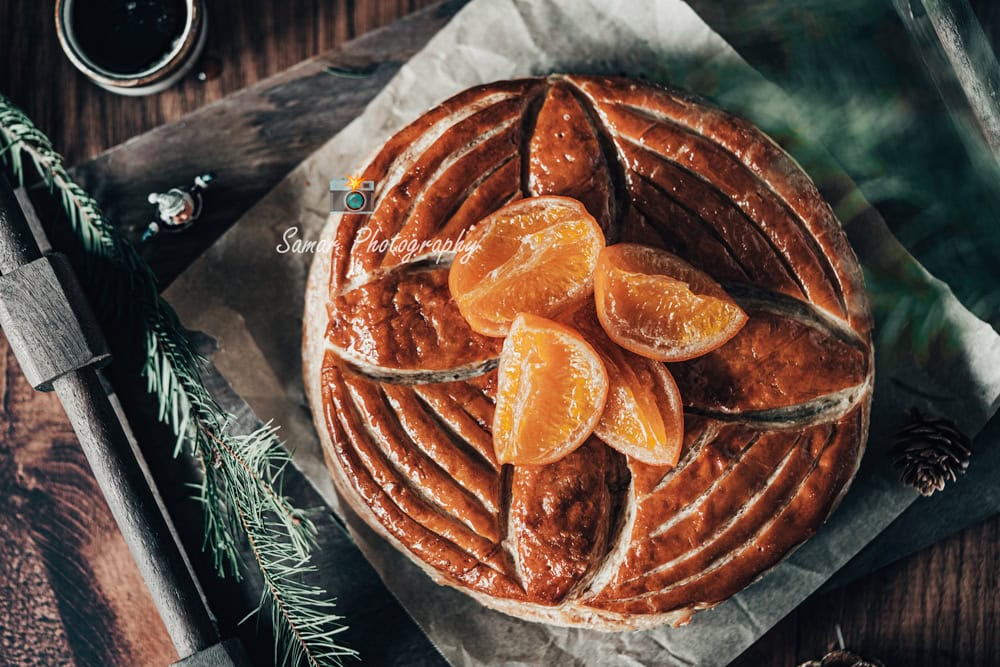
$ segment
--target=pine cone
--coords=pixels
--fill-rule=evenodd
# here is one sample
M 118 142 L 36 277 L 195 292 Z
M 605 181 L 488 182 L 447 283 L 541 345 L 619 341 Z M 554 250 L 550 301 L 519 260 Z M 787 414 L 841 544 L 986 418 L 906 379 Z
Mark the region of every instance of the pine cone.
M 971 458 L 970 439 L 959 430 L 952 420 L 927 415 L 914 408 L 908 412 L 909 422 L 897 432 L 894 445 L 889 454 L 896 465 L 902 468 L 901 482 L 918 490 L 922 495 L 927 496 L 944 489 L 946 483 L 957 479 L 958 474 L 964 474 Z
M 884 667 L 884 664 L 878 660 L 867 660 L 856 654 L 845 650 L 835 650 L 826 654 L 822 659 L 816 660 L 811 660 L 800 664 L 798 667 Z

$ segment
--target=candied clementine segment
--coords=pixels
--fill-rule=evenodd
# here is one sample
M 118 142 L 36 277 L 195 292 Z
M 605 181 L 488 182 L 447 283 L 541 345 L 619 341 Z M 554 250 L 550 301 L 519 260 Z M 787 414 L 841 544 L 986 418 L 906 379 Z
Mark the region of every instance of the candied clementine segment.
M 604 363 L 608 377 L 608 393 L 603 414 L 595 427 L 594 432 L 600 439 L 620 452 L 650 465 L 677 465 L 683 445 L 683 406 L 678 388 L 671 374 L 664 364 L 629 352 L 612 341 L 599 323 L 594 304 L 588 303 L 573 311 L 566 321 L 581 333 L 596 350 Z
M 592 291 L 592 277 L 599 252 L 606 245 L 600 226 L 580 202 L 567 197 L 545 196 L 519 200 L 500 209 L 475 225 L 453 263 L 449 274 L 449 288 L 461 312 L 474 331 L 491 336 L 505 336 L 517 314 L 523 312 L 550 318 L 567 305 L 585 298 Z
M 514 319 L 500 355 L 495 413 L 493 421 L 493 441 L 498 462 L 526 465 L 536 465 L 554 462 L 576 449 L 589 437 L 602 414 L 608 388 L 608 377 L 603 363 L 594 348 L 577 332 L 562 324 L 532 314 L 521 314 Z
M 707 353 L 723 345 L 737 334 L 747 321 L 747 315 L 716 281 L 675 255 L 660 249 L 636 244 L 624 243 L 606 248 L 600 254 L 594 280 L 595 300 L 600 323 L 613 341 L 635 353 L 654 360 L 675 362 L 687 360 Z

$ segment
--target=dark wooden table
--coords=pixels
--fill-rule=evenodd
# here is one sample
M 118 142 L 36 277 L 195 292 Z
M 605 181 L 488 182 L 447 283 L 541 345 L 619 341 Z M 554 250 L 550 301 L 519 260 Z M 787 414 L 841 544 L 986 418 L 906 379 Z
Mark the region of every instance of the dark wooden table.
M 25 383 L 4 339 L 0 343 L 0 665 L 165 665 L 173 659 L 170 644 L 54 396 L 37 394 Z M 0 90 L 22 106 L 73 164 L 124 141 L 430 3 L 426 0 L 282 0 L 215 0 L 208 3 L 211 29 L 203 70 L 211 76 L 203 83 L 193 75 L 171 90 L 148 98 L 128 99 L 102 92 L 75 72 L 59 50 L 52 20 L 51 1 L 0 0 Z M 823 653 L 835 640 L 837 624 L 850 647 L 895 666 L 1000 665 L 1000 518 L 994 518 L 844 588 L 814 596 L 773 629 L 739 660 L 738 665 L 791 665 Z M 344 609 L 349 616 L 377 617 L 383 626 L 398 629 L 396 641 L 413 642 L 413 655 L 432 659 L 391 599 L 363 610 Z M 226 623 L 247 602 L 247 595 L 231 596 L 234 588 L 207 582 L 210 601 Z M 1000 7 L 983 1 L 978 9 L 996 44 L 1000 28 Z M 389 661 L 363 635 L 358 646 L 372 664 Z M 198 527 L 181 526 L 182 533 L 197 534 Z M 266 636 L 254 646 L 267 646 Z

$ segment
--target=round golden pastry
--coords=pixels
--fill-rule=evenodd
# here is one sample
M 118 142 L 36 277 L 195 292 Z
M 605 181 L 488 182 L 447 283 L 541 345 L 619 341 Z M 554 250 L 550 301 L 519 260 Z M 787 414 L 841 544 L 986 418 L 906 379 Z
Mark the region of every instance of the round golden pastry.
M 308 281 L 303 342 L 305 384 L 331 473 L 340 494 L 359 516 L 439 583 L 456 587 L 487 606 L 527 620 L 613 631 L 686 623 L 694 611 L 715 606 L 754 581 L 815 532 L 841 499 L 858 467 L 867 435 L 873 374 L 870 314 L 859 266 L 839 223 L 806 174 L 781 148 L 750 123 L 683 93 L 627 79 L 560 75 L 487 84 L 464 91 L 428 112 L 389 139 L 362 175 L 376 182 L 374 213 L 332 215 L 324 234 L 334 252 L 316 256 Z M 720 281 L 751 317 L 735 339 L 703 357 L 670 365 L 685 404 L 685 443 L 678 466 L 666 469 L 626 458 L 593 437 L 564 459 L 545 466 L 497 466 L 490 432 L 500 340 L 471 332 L 448 293 L 448 253 L 474 223 L 517 198 L 552 194 L 578 198 L 601 225 L 609 243 L 630 241 L 666 248 Z

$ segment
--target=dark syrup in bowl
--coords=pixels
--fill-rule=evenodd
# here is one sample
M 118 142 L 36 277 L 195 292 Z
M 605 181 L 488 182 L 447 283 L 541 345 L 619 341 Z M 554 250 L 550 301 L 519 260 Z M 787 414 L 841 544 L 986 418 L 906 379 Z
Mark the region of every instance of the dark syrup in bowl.
M 187 15 L 184 0 L 73 0 L 70 18 L 79 51 L 96 66 L 110 73 L 125 75 L 136 74 L 151 69 L 166 59 L 173 50 L 184 31 Z

